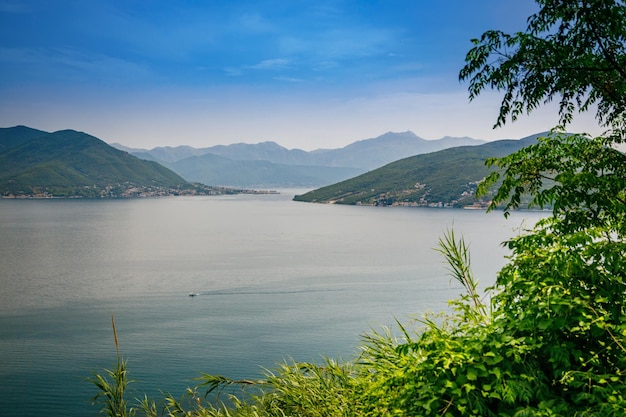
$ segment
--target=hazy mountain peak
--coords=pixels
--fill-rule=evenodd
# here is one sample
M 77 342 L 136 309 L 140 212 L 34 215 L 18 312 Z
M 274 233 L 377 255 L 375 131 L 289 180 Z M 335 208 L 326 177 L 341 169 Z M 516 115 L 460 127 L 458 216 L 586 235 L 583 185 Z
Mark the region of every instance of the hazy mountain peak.
M 388 131 L 388 132 L 373 138 L 370 138 L 357 141 L 347 146 L 351 146 L 357 144 L 370 142 L 374 141 L 383 142 L 395 141 L 393 142 L 402 141 L 422 141 L 424 140 L 411 131 L 399 132 Z
M 418 138 L 418 136 L 413 132 L 409 130 L 402 132 L 397 132 L 389 131 L 377 137 L 377 138 L 381 139 L 388 138 L 401 137 Z
M 461 140 L 469 140 L 474 141 L 479 140 L 466 136 L 459 137 L 453 136 L 445 136 L 439 139 L 440 140 L 456 140 L 454 139 Z

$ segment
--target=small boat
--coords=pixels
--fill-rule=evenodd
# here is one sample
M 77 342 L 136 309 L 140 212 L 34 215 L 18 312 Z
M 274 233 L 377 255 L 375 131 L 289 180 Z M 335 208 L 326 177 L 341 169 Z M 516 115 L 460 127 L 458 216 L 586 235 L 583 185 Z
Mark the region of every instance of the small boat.
M 193 293 L 193 292 L 188 295 L 191 297 L 199 296 L 201 294 L 197 293 Z

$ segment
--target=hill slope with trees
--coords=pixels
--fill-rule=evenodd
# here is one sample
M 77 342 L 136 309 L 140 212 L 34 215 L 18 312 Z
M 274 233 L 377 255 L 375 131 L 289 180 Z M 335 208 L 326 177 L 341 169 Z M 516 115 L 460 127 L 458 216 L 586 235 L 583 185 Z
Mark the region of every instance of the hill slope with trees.
M 492 171 L 484 165 L 487 158 L 504 156 L 531 144 L 542 134 L 538 134 L 518 140 L 505 140 L 490 142 L 482 145 L 451 148 L 427 154 L 417 155 L 394 162 L 351 179 L 315 190 L 295 197 L 295 201 L 326 203 L 371 205 L 464 206 L 477 202 L 474 195 L 477 185 Z
M 84 133 L 71 130 L 65 130 L 49 133 L 23 126 L 0 129 L 0 195 L 7 197 L 98 197 L 123 197 L 145 195 L 168 195 L 173 193 L 194 192 L 206 193 L 211 191 L 206 187 L 191 184 L 172 171 L 154 162 L 144 161 L 112 147 L 99 139 Z

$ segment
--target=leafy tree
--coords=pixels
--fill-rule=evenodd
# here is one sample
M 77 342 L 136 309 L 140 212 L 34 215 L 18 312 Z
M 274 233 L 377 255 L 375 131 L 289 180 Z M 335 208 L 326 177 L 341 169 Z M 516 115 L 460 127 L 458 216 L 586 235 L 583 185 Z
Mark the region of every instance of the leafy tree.
M 533 415 L 623 415 L 626 411 L 626 386 L 623 381 L 626 370 L 626 223 L 626 156 L 613 147 L 625 139 L 624 117 L 626 106 L 626 7 L 622 1 L 592 0 L 584 1 L 540 0 L 540 12 L 529 18 L 527 31 L 510 36 L 496 31 L 486 32 L 467 55 L 461 78 L 470 80 L 470 99 L 488 87 L 505 91 L 496 125 L 503 125 L 509 115 L 513 121 L 524 111 L 532 111 L 543 102 L 559 97 L 561 121 L 565 127 L 572 119 L 575 110 L 586 111 L 594 102 L 598 107 L 597 120 L 609 129 L 604 136 L 594 138 L 581 134 L 571 135 L 558 128 L 537 143 L 503 158 L 489 160 L 487 164 L 501 167 L 503 172 L 493 172 L 479 188 L 481 193 L 502 178 L 502 182 L 491 204 L 491 210 L 502 204 L 506 214 L 520 205 L 522 195 L 529 194 L 535 207 L 552 207 L 552 216 L 539 223 L 531 233 L 507 242 L 513 254 L 509 263 L 499 273 L 495 288 L 493 321 L 497 328 L 527 347 L 533 375 L 539 376 L 535 400 L 527 400 L 524 412 Z
M 469 87 L 470 99 L 474 99 L 487 87 L 505 91 L 496 125 L 502 126 L 509 115 L 515 121 L 520 114 L 532 111 L 545 102 L 555 99 L 560 100 L 560 113 L 562 124 L 571 122 L 575 110 L 588 110 L 593 103 L 598 105 L 597 120 L 609 125 L 622 122 L 626 105 L 626 7 L 624 1 L 606 0 L 537 0 L 541 10 L 529 18 L 526 31 L 511 35 L 495 30 L 486 31 L 479 39 L 473 39 L 474 47 L 467 53 L 465 66 L 460 73 L 460 79 L 470 81 Z
M 538 223 L 534 229 L 506 243 L 512 251 L 509 263 L 498 273 L 488 314 L 486 307 L 478 308 L 469 286 L 468 295 L 452 302 L 454 313 L 439 321 L 425 319 L 425 330 L 391 351 L 389 339 L 374 338 L 365 350 L 371 382 L 365 390 L 368 396 L 366 415 L 517 416 L 621 416 L 626 414 L 626 225 L 626 157 L 612 146 L 625 141 L 624 114 L 626 107 L 626 8 L 623 2 L 600 0 L 539 0 L 540 11 L 528 19 L 528 30 L 510 36 L 498 31 L 486 31 L 469 52 L 459 78 L 468 80 L 471 100 L 488 87 L 505 91 L 496 127 L 557 97 L 560 101 L 559 113 L 564 127 L 572 120 L 575 110 L 586 111 L 593 103 L 598 106 L 597 120 L 611 130 L 596 139 L 583 134 L 571 135 L 558 128 L 537 143 L 505 157 L 487 161 L 503 170 L 491 174 L 480 187 L 481 193 L 502 180 L 489 209 L 504 206 L 505 214 L 518 207 L 526 193 L 535 207 L 551 207 L 553 215 Z M 454 274 L 462 283 L 468 261 L 461 256 L 464 245 L 451 239 L 442 246 Z

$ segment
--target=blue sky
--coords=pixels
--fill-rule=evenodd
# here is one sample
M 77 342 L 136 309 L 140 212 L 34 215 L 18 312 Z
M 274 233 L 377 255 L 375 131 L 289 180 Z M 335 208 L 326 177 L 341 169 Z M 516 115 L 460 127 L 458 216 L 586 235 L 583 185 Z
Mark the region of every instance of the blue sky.
M 458 74 L 473 38 L 492 28 L 512 32 L 525 29 L 526 18 L 538 8 L 532 0 L 311 0 L 118 0 L 0 0 L 0 128 L 21 124 L 48 131 L 70 128 L 85 131 L 106 141 L 137 147 L 189 145 L 199 147 L 238 142 L 255 143 L 271 140 L 289 148 L 334 148 L 391 131 L 411 131 L 427 140 L 448 136 L 469 136 L 486 140 L 521 137 L 546 130 L 557 124 L 556 110 L 553 105 L 493 131 L 501 94 L 487 92 L 470 104 L 465 83 L 458 82 Z M 597 127 L 592 114 L 578 118 L 572 129 L 596 134 Z

